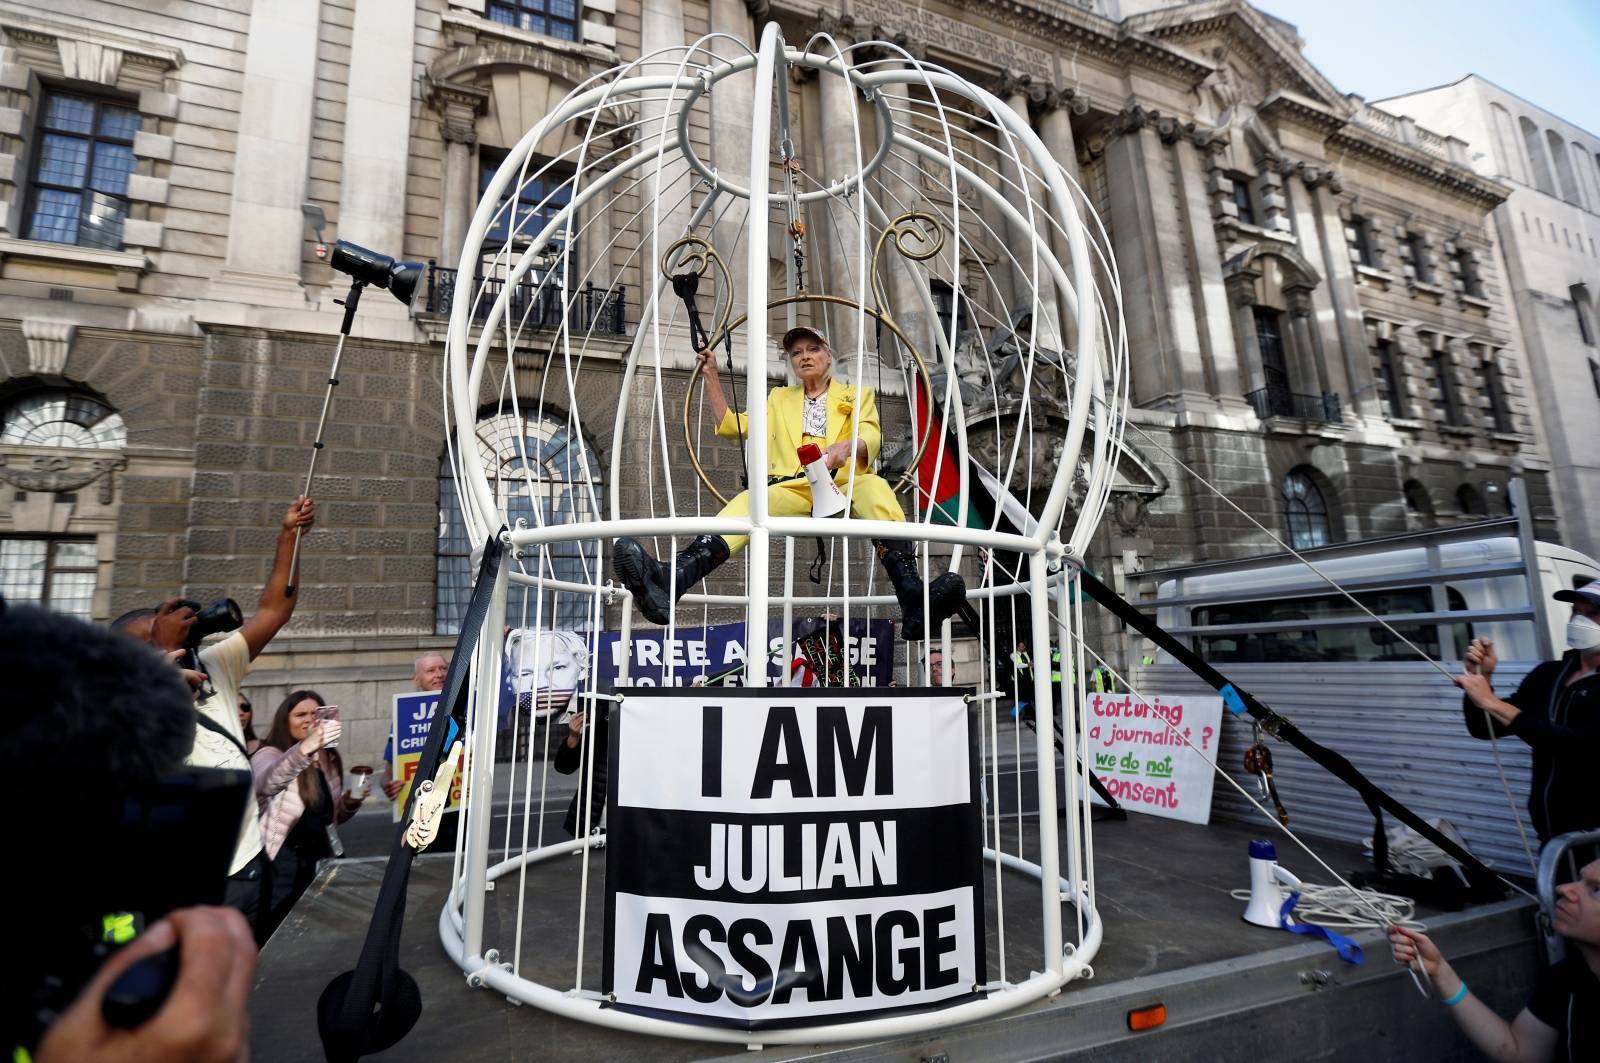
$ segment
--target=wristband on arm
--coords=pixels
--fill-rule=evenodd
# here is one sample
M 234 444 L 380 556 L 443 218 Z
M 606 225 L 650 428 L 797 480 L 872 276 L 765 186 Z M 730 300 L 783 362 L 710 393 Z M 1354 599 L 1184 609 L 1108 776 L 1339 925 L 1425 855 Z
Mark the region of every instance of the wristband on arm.
M 1457 1005 L 1467 996 L 1469 991 L 1467 985 L 1463 980 L 1457 992 L 1447 999 L 1443 1000 L 1443 1004 L 1448 1007 L 1453 1007 Z

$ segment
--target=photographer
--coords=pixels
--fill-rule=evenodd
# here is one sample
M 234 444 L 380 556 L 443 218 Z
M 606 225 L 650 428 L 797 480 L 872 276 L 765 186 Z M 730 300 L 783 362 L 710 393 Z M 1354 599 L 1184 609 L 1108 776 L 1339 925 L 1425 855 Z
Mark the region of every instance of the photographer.
M 9 850 L 26 858 L 0 877 L 0 905 L 11 914 L 6 964 L 0 965 L 0 1043 L 7 1058 L 70 1063 L 82 1060 L 230 1061 L 247 1050 L 248 1001 L 257 952 L 239 912 L 205 905 L 220 899 L 234 832 L 231 809 L 212 816 L 217 790 L 206 790 L 204 807 L 186 802 L 185 788 L 173 781 L 195 739 L 193 696 L 178 672 L 161 655 L 74 618 L 0 602 L 0 664 L 14 680 L 14 710 L 0 715 L 0 758 L 8 765 L 7 780 L 20 794 L 45 795 L 8 823 Z M 169 993 L 145 1021 L 115 1025 L 102 1012 L 108 986 L 134 963 L 175 948 L 178 972 Z M 127 911 L 152 920 L 145 932 L 119 948 L 103 933 L 107 915 Z M 242 779 L 229 793 L 242 800 L 249 785 Z
M 1542 973 L 1531 999 L 1510 1024 L 1477 998 L 1425 934 L 1395 926 L 1388 931 L 1395 962 L 1408 966 L 1419 961 L 1462 1030 L 1488 1058 L 1505 1063 L 1542 1063 L 1552 1060 L 1600 1059 L 1600 860 L 1582 867 L 1578 881 L 1558 885 L 1552 926 L 1575 947 L 1563 963 Z
M 1593 799 L 1588 775 L 1600 750 L 1600 581 L 1593 581 L 1581 588 L 1556 592 L 1554 600 L 1572 606 L 1567 631 L 1569 650 L 1559 659 L 1541 663 L 1528 674 L 1506 700 L 1495 696 L 1491 681 L 1498 662 L 1492 639 L 1474 638 L 1465 654 L 1464 673 L 1454 680 L 1465 693 L 1463 709 L 1469 734 L 1478 739 L 1514 734 L 1532 749 L 1532 784 L 1527 808 L 1541 843 L 1558 834 L 1600 827 L 1600 807 Z
M 301 495 L 286 511 L 280 523 L 274 564 L 255 613 L 227 637 L 197 650 L 193 656 L 208 679 L 195 706 L 198 728 L 187 761 L 191 766 L 251 770 L 238 715 L 238 688 L 251 663 L 293 615 L 296 600 L 287 593 L 296 529 L 307 532 L 314 523 L 314 502 Z M 226 903 L 240 910 L 255 928 L 258 942 L 262 941 L 269 900 L 269 865 L 264 853 L 255 806 L 244 811 L 230 872 Z M 138 610 L 113 621 L 113 628 L 166 652 L 193 648 L 192 633 L 201 614 L 183 599 L 171 599 L 155 610 Z
M 365 796 L 344 792 L 342 758 L 332 746 L 339 739 L 343 727 L 337 719 L 318 719 L 317 710 L 326 704 L 320 695 L 311 690 L 296 690 L 287 695 L 274 715 L 269 731 L 251 760 L 260 808 L 264 850 L 272 865 L 272 883 L 266 933 L 275 928 L 313 880 L 319 860 L 343 854 L 334 828 L 358 812 Z

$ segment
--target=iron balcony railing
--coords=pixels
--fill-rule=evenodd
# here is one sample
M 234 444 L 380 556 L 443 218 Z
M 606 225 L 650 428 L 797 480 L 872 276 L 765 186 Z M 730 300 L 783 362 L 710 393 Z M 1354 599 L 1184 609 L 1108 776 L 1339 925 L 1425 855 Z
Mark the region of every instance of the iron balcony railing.
M 1290 417 L 1332 424 L 1342 424 L 1342 411 L 1339 395 L 1330 393 L 1311 395 L 1294 393 L 1285 388 L 1269 386 L 1248 393 L 1245 397 L 1251 404 L 1257 416 L 1264 420 L 1270 417 Z
M 623 336 L 627 334 L 625 286 L 601 287 L 588 283 L 568 298 L 566 289 L 553 282 L 540 283 L 530 279 L 516 284 L 510 296 L 507 310 L 513 325 L 532 330 L 554 329 L 560 326 L 564 316 L 570 332 Z M 439 266 L 430 259 L 424 313 L 446 317 L 451 311 L 459 273 L 457 269 Z M 482 323 L 505 288 L 505 281 L 500 278 L 476 276 L 473 290 L 483 292 L 474 307 L 474 323 Z

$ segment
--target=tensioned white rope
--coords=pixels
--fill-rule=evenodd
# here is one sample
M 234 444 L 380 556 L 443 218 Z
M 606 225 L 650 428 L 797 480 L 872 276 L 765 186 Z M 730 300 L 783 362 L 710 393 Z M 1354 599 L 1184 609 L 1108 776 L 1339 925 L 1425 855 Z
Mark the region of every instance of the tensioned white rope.
M 1354 887 L 1335 871 L 1287 826 L 1250 794 L 1246 788 L 1231 776 L 1218 763 L 1212 762 L 1213 770 L 1287 836 L 1342 886 L 1355 892 Z M 1089 655 L 1105 668 L 1112 677 L 1126 687 L 1129 694 L 1148 708 L 1151 704 L 1117 669 L 1089 646 L 1080 633 L 1075 632 L 1074 637 Z M 1203 756 L 1204 752 L 1170 722 L 1158 714 L 1152 713 L 1152 718 L 1160 721 L 1182 743 Z M 1498 874 L 1496 878 L 1505 886 L 1537 902 L 1537 896 Z M 1374 906 L 1371 911 L 1381 915 L 1381 911 Z
M 1445 667 L 1358 599 L 1314 563 L 1292 547 L 1235 502 L 1226 494 L 1135 423 L 1127 421 L 1143 438 L 1220 498 L 1283 549 L 1289 553 L 1391 634 L 1402 642 L 1454 685 L 1455 677 Z M 1538 865 L 1501 761 L 1495 729 L 1496 724 L 1491 715 L 1485 710 L 1493 760 L 1526 857 L 1533 875 L 1537 879 Z M 1524 566 L 1530 564 L 1530 559 L 1523 558 Z

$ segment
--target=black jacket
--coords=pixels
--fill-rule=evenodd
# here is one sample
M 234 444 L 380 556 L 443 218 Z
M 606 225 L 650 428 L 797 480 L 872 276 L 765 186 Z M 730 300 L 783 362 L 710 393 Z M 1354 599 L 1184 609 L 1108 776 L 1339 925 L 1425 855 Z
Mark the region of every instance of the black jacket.
M 1463 712 L 1470 735 L 1487 740 L 1491 725 L 1496 736 L 1515 735 L 1532 749 L 1532 780 L 1528 808 L 1540 842 L 1566 832 L 1600 827 L 1600 800 L 1595 795 L 1593 774 L 1600 752 L 1600 673 L 1592 674 L 1564 688 L 1566 677 L 1580 667 L 1579 652 L 1571 649 L 1558 660 L 1541 663 L 1527 675 L 1514 693 L 1502 699 L 1522 710 L 1509 726 L 1498 724 L 1464 697 Z
M 608 770 L 608 713 L 603 706 L 590 725 L 590 732 L 594 737 L 593 789 L 588 824 L 591 831 L 599 827 L 606 801 Z M 581 741 L 577 746 L 568 746 L 564 734 L 553 759 L 556 770 L 563 774 L 579 773 L 579 791 L 573 796 L 563 826 L 570 836 L 577 837 L 580 830 L 580 798 L 583 791 L 583 745 Z

